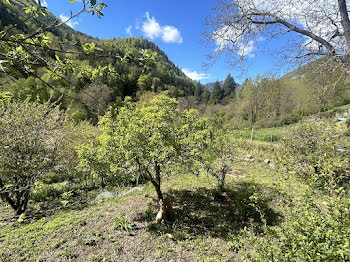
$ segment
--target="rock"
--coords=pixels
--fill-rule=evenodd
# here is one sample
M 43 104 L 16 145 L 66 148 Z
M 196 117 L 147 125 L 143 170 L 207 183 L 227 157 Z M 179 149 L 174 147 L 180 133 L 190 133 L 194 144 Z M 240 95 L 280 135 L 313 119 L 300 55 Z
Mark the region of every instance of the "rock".
M 126 191 L 123 191 L 116 196 L 124 196 L 132 193 L 138 191 L 142 191 L 143 189 L 143 187 L 136 187 L 132 188 Z
M 263 161 L 267 164 L 270 164 L 271 162 L 271 160 L 270 159 L 266 159 Z
M 101 201 L 105 201 L 111 199 L 121 196 L 125 196 L 137 191 L 142 191 L 143 189 L 143 187 L 136 187 L 129 189 L 130 190 L 123 191 L 119 193 L 106 191 L 101 193 L 96 196 L 94 200 L 91 201 L 91 204 L 95 204 Z
M 115 198 L 117 195 L 117 194 L 112 192 L 106 191 L 105 192 L 101 192 L 101 193 L 97 195 L 93 201 L 90 202 L 93 204 L 100 202 L 98 201 L 103 201 Z
M 247 162 L 251 162 L 255 160 L 253 156 L 249 154 L 248 153 L 244 160 Z
M 337 149 L 337 151 L 341 153 L 345 153 L 347 151 L 345 149 L 341 148 Z

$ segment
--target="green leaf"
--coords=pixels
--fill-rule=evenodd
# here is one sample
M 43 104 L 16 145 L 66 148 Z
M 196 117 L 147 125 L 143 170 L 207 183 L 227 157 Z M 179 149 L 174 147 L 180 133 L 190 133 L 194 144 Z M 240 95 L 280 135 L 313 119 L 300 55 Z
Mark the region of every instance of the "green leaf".
M 59 56 L 55 55 L 57 61 L 61 63 L 62 63 L 62 61 Z

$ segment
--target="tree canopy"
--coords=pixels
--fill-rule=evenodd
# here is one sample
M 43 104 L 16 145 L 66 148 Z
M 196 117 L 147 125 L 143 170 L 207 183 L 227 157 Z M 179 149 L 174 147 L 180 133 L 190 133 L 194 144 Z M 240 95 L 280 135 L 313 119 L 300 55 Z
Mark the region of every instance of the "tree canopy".
M 58 164 L 58 150 L 63 144 L 63 137 L 64 117 L 58 110 L 58 108 L 52 108 L 48 103 L 42 104 L 27 102 L 10 102 L 4 106 L 0 106 L 0 195 L 3 201 L 8 202 L 18 215 L 22 214 L 26 209 L 29 198 L 30 190 L 42 175 L 53 170 Z
M 200 118 L 196 110 L 186 110 L 180 113 L 177 108 L 177 104 L 176 100 L 165 95 L 159 95 L 150 100 L 137 105 L 129 100 L 126 101 L 124 106 L 116 113 L 112 110 L 100 119 L 99 125 L 102 135 L 98 138 L 100 146 L 97 157 L 104 163 L 108 163 L 110 172 L 120 176 L 127 175 L 132 171 L 145 174 L 155 187 L 159 199 L 163 199 L 163 194 L 161 188 L 161 182 L 164 177 L 173 173 L 176 169 L 183 168 L 195 168 L 195 163 L 200 150 L 204 145 L 204 137 L 208 135 L 205 120 Z M 82 159 L 89 168 L 93 169 L 97 166 L 90 165 L 89 159 L 87 162 L 84 154 L 80 154 Z
M 207 35 L 207 39 L 216 43 L 217 47 L 212 57 L 222 54 L 229 56 L 233 65 L 238 62 L 245 61 L 253 51 L 259 41 L 277 38 L 285 34 L 294 34 L 293 41 L 289 41 L 290 45 L 286 52 L 289 57 L 306 58 L 318 58 L 321 56 L 342 57 L 350 54 L 350 21 L 348 15 L 346 0 L 340 0 L 336 1 L 326 0 L 314 1 L 290 0 L 286 1 L 282 0 L 271 1 L 255 0 L 220 0 L 218 7 L 214 10 L 214 14 L 208 18 L 207 22 L 210 27 Z

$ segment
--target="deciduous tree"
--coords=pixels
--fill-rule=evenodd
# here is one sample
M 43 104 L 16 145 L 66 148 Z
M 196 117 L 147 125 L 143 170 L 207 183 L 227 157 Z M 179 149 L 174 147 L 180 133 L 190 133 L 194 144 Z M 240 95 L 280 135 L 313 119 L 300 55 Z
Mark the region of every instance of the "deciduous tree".
M 321 0 L 317 1 L 309 0 L 305 1 L 301 0 L 290 0 L 286 1 L 282 0 L 271 1 L 259 0 L 219 0 L 219 4 L 207 21 L 210 28 L 206 36 L 209 41 L 214 41 L 217 46 L 214 53 L 211 58 L 224 53 L 230 58 L 233 65 L 239 62 L 245 61 L 247 57 L 252 56 L 258 42 L 262 40 L 267 40 L 280 37 L 286 34 L 291 35 L 290 47 L 287 51 L 289 57 L 306 58 L 318 58 L 324 56 L 336 58 L 348 64 L 348 57 L 350 53 L 350 22 L 346 0 L 330 1 L 332 0 Z
M 200 118 L 197 110 L 185 110 L 181 112 L 177 109 L 177 103 L 175 99 L 170 98 L 165 95 L 159 95 L 148 102 L 136 104 L 129 101 L 126 101 L 124 106 L 115 114 L 112 110 L 104 117 L 100 120 L 99 127 L 103 135 L 99 136 L 100 145 L 100 149 L 98 153 L 100 159 L 105 159 L 109 163 L 111 171 L 123 175 L 128 174 L 130 170 L 135 170 L 135 168 L 140 172 L 146 174 L 156 190 L 157 196 L 159 200 L 164 200 L 164 196 L 161 187 L 162 180 L 167 176 L 171 175 L 174 171 L 185 168 L 193 170 L 196 166 L 199 154 L 201 150 L 204 146 L 205 138 L 208 134 L 206 127 L 206 121 Z
M 63 140 L 62 133 L 62 129 L 64 125 L 64 118 L 57 108 L 50 107 L 48 103 L 42 104 L 27 102 L 10 102 L 0 107 L 0 193 L 1 199 L 7 203 L 15 210 L 17 215 L 19 215 L 25 212 L 29 198 L 30 191 L 35 182 L 37 182 L 41 175 L 52 170 L 57 164 L 58 149 Z

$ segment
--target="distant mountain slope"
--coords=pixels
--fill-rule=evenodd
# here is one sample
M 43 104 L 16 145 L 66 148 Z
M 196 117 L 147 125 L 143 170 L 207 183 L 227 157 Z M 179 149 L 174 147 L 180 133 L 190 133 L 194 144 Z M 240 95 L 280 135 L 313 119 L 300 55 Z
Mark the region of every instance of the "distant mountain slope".
M 168 91 L 169 95 L 175 97 L 193 96 L 198 89 L 203 90 L 203 86 L 197 82 L 192 80 L 185 75 L 180 68 L 170 61 L 167 55 L 155 44 L 147 39 L 139 38 L 118 38 L 101 40 L 82 33 L 75 30 L 66 25 L 52 28 L 49 32 L 57 43 L 63 43 L 66 47 L 56 44 L 55 49 L 68 48 L 73 53 L 69 54 L 62 52 L 42 51 L 49 61 L 55 62 L 57 55 L 63 60 L 68 59 L 74 63 L 78 69 L 80 65 L 88 65 L 91 69 L 109 67 L 120 77 L 117 81 L 105 83 L 102 79 L 99 83 L 104 83 L 108 86 L 110 90 L 106 90 L 107 97 L 106 104 L 116 100 L 118 97 L 122 99 L 126 96 L 130 96 L 136 99 L 143 93 L 149 91 L 159 92 L 164 91 Z M 20 33 L 29 34 L 35 32 L 40 28 L 46 27 L 58 20 L 50 11 L 46 16 L 40 16 L 35 19 L 27 19 L 28 15 L 23 10 L 36 3 L 34 0 L 10 0 L 10 5 L 0 0 L 0 31 L 16 25 L 15 29 L 11 29 L 11 34 L 16 34 Z M 136 64 L 126 64 L 118 58 L 130 54 L 134 57 L 140 56 L 140 51 L 147 49 L 157 53 L 157 59 L 155 67 L 148 72 L 144 72 L 143 67 Z M 79 76 L 78 71 L 75 76 L 67 76 L 74 85 L 74 93 L 69 96 L 82 97 L 79 93 L 91 87 L 92 81 Z M 99 48 L 95 55 L 88 56 L 83 54 L 74 54 L 78 52 L 83 52 L 83 45 L 87 43 L 93 43 Z M 15 69 L 10 72 L 18 79 L 21 78 L 25 79 L 29 76 Z M 68 88 L 72 84 L 62 83 L 57 83 L 57 81 L 50 84 L 60 88 Z M 37 68 L 37 73 L 42 77 L 48 79 L 49 77 L 42 68 Z M 96 96 L 95 92 L 102 92 L 100 91 L 88 90 L 90 96 Z M 62 107 L 68 107 L 71 102 L 67 100 Z M 0 89 L 8 90 L 12 88 L 7 86 Z M 0 53 L 0 59 L 7 60 L 2 58 Z M 21 95 L 16 93 L 16 97 Z M 44 97 L 52 96 L 52 94 Z M 47 99 L 43 97 L 40 99 Z
M 216 82 L 210 82 L 206 84 L 205 83 L 204 87 L 211 91 L 213 88 Z M 219 80 L 220 86 L 222 88 L 224 84 L 224 80 L 220 81 Z

